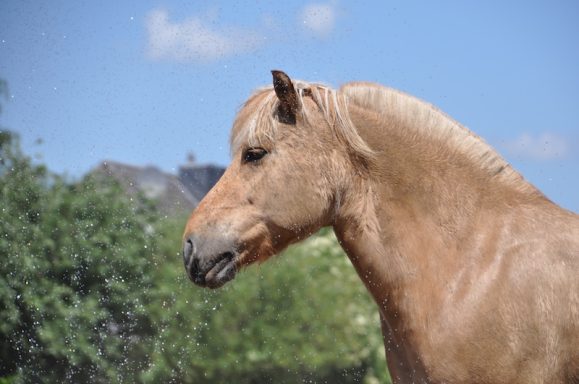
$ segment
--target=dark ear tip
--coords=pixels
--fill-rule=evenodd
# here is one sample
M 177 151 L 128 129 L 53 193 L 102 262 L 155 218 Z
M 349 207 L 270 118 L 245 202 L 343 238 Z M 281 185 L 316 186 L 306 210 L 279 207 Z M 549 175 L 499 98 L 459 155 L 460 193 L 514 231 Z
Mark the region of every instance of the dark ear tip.
M 288 81 L 290 81 L 290 79 L 288 75 L 284 72 L 280 70 L 277 70 L 273 69 L 275 70 L 271 70 L 272 75 L 274 79 L 282 79 Z
M 272 70 L 271 72 L 273 76 L 273 87 L 276 94 L 281 103 L 280 105 L 288 111 L 295 113 L 299 108 L 298 101 L 298 97 L 295 90 L 291 80 L 287 74 L 282 71 L 276 70 Z

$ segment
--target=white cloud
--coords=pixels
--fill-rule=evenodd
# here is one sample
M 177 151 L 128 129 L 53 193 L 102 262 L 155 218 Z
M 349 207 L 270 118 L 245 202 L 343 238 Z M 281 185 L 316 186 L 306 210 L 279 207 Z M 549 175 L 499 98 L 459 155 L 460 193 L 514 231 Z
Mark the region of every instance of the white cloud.
M 248 30 L 232 28 L 219 28 L 197 16 L 189 18 L 181 22 L 172 22 L 167 11 L 163 9 L 156 9 L 149 13 L 146 24 L 148 35 L 148 55 L 153 59 L 186 62 L 203 62 L 212 61 L 256 50 L 263 42 L 263 38 L 256 32 Z
M 505 144 L 505 149 L 509 151 L 512 155 L 537 160 L 551 160 L 566 157 L 570 152 L 570 148 L 568 143 L 564 138 L 552 133 L 547 132 L 537 136 L 534 136 L 528 133 L 524 133 L 515 139 Z
M 299 16 L 299 20 L 304 29 L 318 37 L 323 38 L 328 36 L 334 28 L 336 17 L 336 13 L 334 5 L 330 4 L 313 3 L 305 6 L 302 10 Z

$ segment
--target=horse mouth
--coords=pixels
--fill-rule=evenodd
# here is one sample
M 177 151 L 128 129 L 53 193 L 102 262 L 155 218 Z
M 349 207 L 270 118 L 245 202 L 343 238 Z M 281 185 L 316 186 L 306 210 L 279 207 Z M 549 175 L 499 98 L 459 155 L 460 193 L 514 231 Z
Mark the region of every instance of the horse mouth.
M 237 268 L 235 258 L 235 254 L 231 252 L 225 252 L 217 257 L 214 262 L 213 266 L 208 269 L 202 281 L 195 281 L 200 285 L 213 289 L 218 288 L 234 278 L 237 271 Z

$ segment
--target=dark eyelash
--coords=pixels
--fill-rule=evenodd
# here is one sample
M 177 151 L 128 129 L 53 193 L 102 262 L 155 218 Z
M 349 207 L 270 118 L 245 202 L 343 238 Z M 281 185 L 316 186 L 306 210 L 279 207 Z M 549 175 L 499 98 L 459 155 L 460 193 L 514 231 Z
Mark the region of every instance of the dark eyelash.
M 268 153 L 265 149 L 257 147 L 251 147 L 253 148 L 249 148 L 244 152 L 243 156 L 243 160 L 245 163 L 249 163 L 256 162 L 260 160 Z

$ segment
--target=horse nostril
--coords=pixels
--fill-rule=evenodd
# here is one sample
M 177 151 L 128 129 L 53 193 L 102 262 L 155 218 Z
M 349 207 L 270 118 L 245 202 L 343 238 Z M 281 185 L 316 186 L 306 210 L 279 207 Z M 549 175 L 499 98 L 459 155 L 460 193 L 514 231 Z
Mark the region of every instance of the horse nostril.
M 186 267 L 189 267 L 194 251 L 194 246 L 193 242 L 190 237 L 184 242 L 183 251 L 183 257 L 184 263 Z
M 205 281 L 204 277 L 201 273 L 200 266 L 200 260 L 195 239 L 193 235 L 191 235 L 184 241 L 183 246 L 183 259 L 185 268 L 190 279 L 195 283 L 199 285 L 204 285 Z

